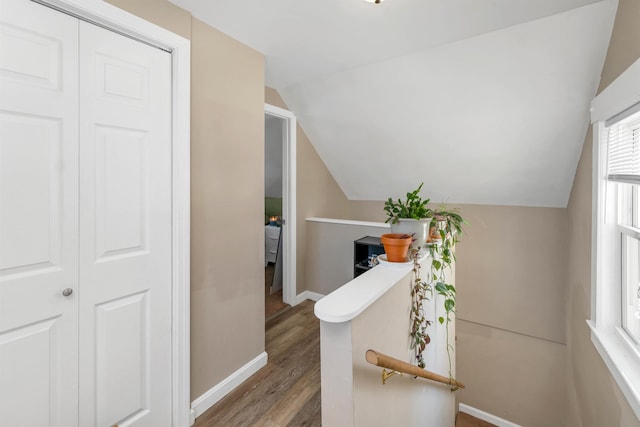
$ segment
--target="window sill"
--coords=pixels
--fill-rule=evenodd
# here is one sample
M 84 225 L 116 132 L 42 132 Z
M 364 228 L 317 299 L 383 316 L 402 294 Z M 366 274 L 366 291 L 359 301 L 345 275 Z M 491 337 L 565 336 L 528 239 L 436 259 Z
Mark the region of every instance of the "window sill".
M 623 393 L 636 416 L 640 419 L 640 359 L 639 354 L 632 349 L 618 331 L 612 328 L 607 329 L 601 328 L 596 328 L 595 322 L 587 319 L 587 323 L 591 330 L 591 339 L 595 347 L 605 363 L 613 377 Z

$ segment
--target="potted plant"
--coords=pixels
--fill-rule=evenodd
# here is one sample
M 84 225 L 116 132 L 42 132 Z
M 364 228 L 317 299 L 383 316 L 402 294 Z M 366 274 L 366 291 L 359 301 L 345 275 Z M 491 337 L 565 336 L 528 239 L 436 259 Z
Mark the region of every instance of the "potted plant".
M 433 212 L 433 219 L 430 230 L 429 240 L 432 241 L 441 242 L 448 236 L 454 240 L 452 246 L 454 246 L 458 241 L 458 236 L 462 234 L 462 227 L 466 222 L 462 217 L 457 209 L 448 209 L 446 205 L 443 204 Z
M 408 234 L 398 233 L 390 233 L 381 235 L 381 242 L 384 247 L 387 261 L 392 262 L 406 262 L 408 253 L 413 240 L 412 236 Z
M 404 233 L 413 235 L 415 240 L 412 245 L 412 249 L 419 250 L 424 247 L 429 236 L 433 213 L 431 209 L 426 206 L 430 200 L 421 198 L 419 194 L 423 186 L 422 182 L 419 187 L 415 190 L 406 194 L 406 200 L 397 199 L 395 202 L 391 197 L 385 202 L 384 209 L 387 215 L 386 222 L 391 224 L 391 233 L 399 234 Z
M 386 222 L 390 222 L 392 233 L 402 232 L 416 236 L 416 240 L 410 251 L 410 256 L 414 266 L 414 282 L 412 288 L 411 324 L 410 329 L 411 347 L 415 352 L 417 366 L 425 367 L 423 352 L 431 340 L 427 331 L 432 323 L 425 315 L 423 308 L 423 301 L 431 298 L 435 292 L 442 297 L 445 311 L 444 315 L 438 317 L 438 322 L 446 327 L 446 347 L 449 360 L 449 374 L 452 378 L 452 355 L 453 347 L 449 341 L 449 326 L 456 309 L 456 287 L 447 281 L 445 271 L 450 268 L 455 261 L 454 249 L 463 231 L 463 225 L 467 223 L 456 209 L 449 209 L 445 204 L 434 210 L 428 208 L 429 199 L 423 199 L 419 196 L 423 182 L 417 189 L 407 194 L 406 201 L 389 199 L 385 202 L 384 209 L 387 215 Z M 420 273 L 420 248 L 427 248 L 431 261 L 430 270 L 424 279 Z M 436 244 L 426 245 L 427 240 Z

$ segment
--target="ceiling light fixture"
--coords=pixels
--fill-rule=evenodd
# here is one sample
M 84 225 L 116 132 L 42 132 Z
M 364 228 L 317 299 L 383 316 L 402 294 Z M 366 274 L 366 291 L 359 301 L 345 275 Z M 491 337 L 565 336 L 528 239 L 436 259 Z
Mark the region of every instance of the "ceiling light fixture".
M 365 0 L 366 2 L 378 4 L 382 2 L 383 1 L 385 0 Z

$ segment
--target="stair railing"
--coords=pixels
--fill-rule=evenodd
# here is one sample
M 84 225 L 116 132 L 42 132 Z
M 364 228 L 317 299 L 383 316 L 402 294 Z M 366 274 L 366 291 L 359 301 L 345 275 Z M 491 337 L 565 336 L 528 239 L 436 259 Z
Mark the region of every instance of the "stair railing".
M 427 379 L 448 385 L 452 391 L 465 388 L 464 384 L 452 378 L 448 378 L 427 370 L 373 350 L 369 349 L 365 355 L 367 362 L 376 366 L 382 367 L 382 383 L 385 384 L 388 378 L 398 373 L 402 374 L 406 374 Z M 393 371 L 385 371 L 390 368 Z

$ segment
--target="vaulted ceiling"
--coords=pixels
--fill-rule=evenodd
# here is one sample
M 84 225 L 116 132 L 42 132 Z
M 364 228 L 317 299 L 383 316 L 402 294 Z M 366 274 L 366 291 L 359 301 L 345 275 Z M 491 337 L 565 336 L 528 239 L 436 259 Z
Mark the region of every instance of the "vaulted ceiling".
M 378 200 L 401 195 L 425 181 L 425 194 L 435 201 L 469 203 L 565 207 L 588 125 L 589 105 L 598 84 L 612 28 L 617 1 L 606 0 L 387 0 L 378 5 L 358 0 L 171 0 L 208 24 L 263 53 L 266 58 L 266 83 L 279 91 L 348 199 Z

